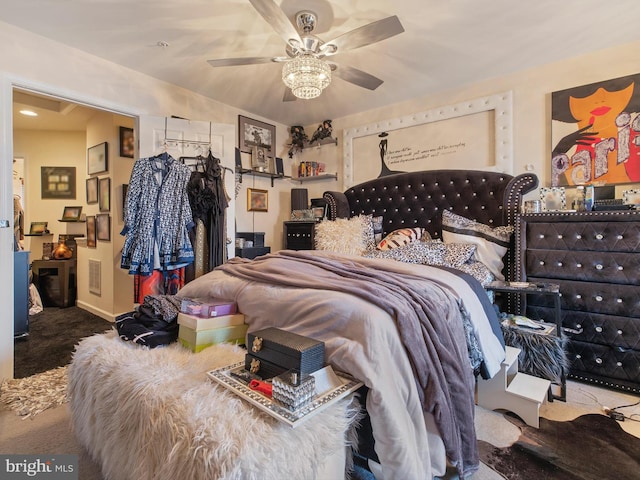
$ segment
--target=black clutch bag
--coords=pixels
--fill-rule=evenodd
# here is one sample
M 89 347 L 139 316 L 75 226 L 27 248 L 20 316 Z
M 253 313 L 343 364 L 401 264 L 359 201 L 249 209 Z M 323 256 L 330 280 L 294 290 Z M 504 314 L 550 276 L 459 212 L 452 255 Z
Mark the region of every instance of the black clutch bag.
M 273 327 L 249 333 L 248 334 L 247 348 L 250 355 L 258 360 L 262 360 L 281 368 L 285 371 L 290 370 L 296 371 L 303 375 L 312 373 L 324 367 L 324 342 Z

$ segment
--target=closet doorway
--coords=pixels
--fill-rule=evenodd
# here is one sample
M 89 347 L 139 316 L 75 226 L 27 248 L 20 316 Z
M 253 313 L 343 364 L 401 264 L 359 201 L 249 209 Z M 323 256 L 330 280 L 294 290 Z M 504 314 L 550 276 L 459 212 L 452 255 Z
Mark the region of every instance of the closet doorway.
M 100 277 L 104 279 L 113 279 L 116 274 L 112 253 L 120 249 L 119 226 L 122 222 L 122 200 L 116 196 L 122 192 L 122 185 L 127 182 L 135 158 L 119 158 L 118 126 L 135 129 L 137 123 L 136 118 L 31 90 L 13 87 L 13 156 L 23 160 L 23 196 L 22 200 L 25 236 L 20 240 L 24 250 L 29 252 L 29 264 L 44 257 L 47 243 L 57 244 L 59 238 L 73 236 L 84 237 L 86 233 L 85 222 L 70 223 L 61 221 L 65 207 L 82 207 L 82 215 L 109 214 L 111 222 L 111 242 L 105 242 L 89 252 L 89 256 L 100 261 L 101 268 Z M 91 296 L 81 293 L 88 283 L 88 269 L 82 266 L 86 263 L 87 247 L 76 246 L 76 262 L 79 252 L 86 260 L 77 263 L 75 270 L 75 303 L 81 308 L 107 320 L 111 320 L 111 314 L 114 310 L 110 291 L 111 280 L 103 282 L 101 294 Z M 89 177 L 110 178 L 110 204 L 108 212 L 101 210 L 97 204 L 87 202 L 87 181 Z M 108 142 L 108 172 L 87 176 L 87 148 L 104 141 Z M 51 198 L 50 189 L 45 183 L 51 169 L 72 172 L 75 182 L 68 189 L 70 193 L 62 198 Z M 39 224 L 46 221 L 50 236 L 29 236 L 31 224 Z M 22 114 L 25 110 L 37 114 L 37 116 Z M 19 359 L 14 354 L 14 363 Z

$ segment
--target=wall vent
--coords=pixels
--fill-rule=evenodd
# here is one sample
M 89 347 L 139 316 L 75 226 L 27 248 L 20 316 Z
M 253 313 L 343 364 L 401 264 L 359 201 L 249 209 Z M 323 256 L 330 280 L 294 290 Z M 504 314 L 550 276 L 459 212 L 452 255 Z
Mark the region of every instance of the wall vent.
M 89 259 L 89 292 L 101 296 L 101 260 Z

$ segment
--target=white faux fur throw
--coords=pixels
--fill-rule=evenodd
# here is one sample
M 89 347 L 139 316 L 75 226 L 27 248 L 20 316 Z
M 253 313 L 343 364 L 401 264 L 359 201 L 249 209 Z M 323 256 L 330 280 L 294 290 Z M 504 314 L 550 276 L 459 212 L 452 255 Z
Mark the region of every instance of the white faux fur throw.
M 340 401 L 294 429 L 253 407 L 228 390 L 210 381 L 205 373 L 209 370 L 240 361 L 245 357 L 241 348 L 229 345 L 217 345 L 194 354 L 176 344 L 166 347 L 150 349 L 120 340 L 114 332 L 90 336 L 79 343 L 68 371 L 70 403 L 73 427 L 78 439 L 102 467 L 102 473 L 107 480 L 246 479 L 314 479 L 325 458 L 344 448 L 357 411 L 349 406 L 349 400 Z

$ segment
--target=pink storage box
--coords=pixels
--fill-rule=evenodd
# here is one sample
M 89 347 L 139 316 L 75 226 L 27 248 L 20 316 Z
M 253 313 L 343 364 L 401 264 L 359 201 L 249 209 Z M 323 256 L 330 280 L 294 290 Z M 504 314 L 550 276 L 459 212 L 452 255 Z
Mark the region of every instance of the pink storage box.
M 222 301 L 202 302 L 197 300 L 185 299 L 181 303 L 181 307 L 180 311 L 187 314 L 204 318 L 226 315 L 232 315 L 237 313 L 237 303 L 230 301 Z

